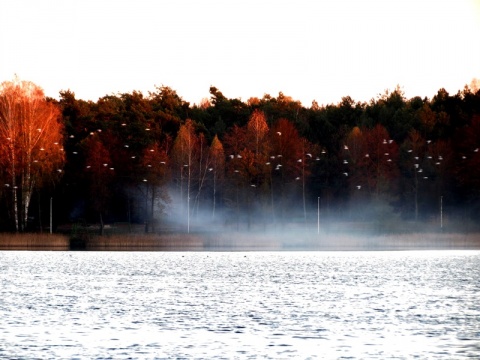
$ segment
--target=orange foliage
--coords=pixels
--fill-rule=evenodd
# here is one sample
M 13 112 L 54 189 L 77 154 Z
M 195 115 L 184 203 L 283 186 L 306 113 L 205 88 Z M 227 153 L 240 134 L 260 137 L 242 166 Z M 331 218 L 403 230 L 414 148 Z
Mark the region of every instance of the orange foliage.
M 0 85 L 0 155 L 0 163 L 4 167 L 6 177 L 5 182 L 13 189 L 13 210 L 16 230 L 23 230 L 28 216 L 28 208 L 33 190 L 46 178 L 55 178 L 62 173 L 62 167 L 65 159 L 62 142 L 63 124 L 59 121 L 60 111 L 53 103 L 47 101 L 41 88 L 31 82 L 21 81 L 17 78 L 10 82 L 5 82 Z M 20 208 L 17 200 L 20 199 Z
M 398 176 L 398 145 L 390 137 L 387 130 L 381 125 L 377 125 L 372 129 L 367 129 L 363 131 L 363 147 L 365 154 L 359 163 L 360 171 L 360 181 L 367 186 L 368 190 L 373 191 L 377 197 L 381 193 L 386 192 L 390 186 L 392 181 Z

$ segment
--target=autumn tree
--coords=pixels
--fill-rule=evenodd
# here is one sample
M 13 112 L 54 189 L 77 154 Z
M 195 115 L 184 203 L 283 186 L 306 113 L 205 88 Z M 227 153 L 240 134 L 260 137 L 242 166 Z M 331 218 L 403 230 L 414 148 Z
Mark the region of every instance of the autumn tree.
M 367 129 L 363 130 L 364 144 L 364 154 L 360 164 L 362 172 L 361 175 L 361 181 L 358 185 L 362 186 L 376 198 L 383 194 L 387 195 L 392 188 L 393 181 L 398 177 L 398 146 L 395 141 L 391 139 L 387 130 L 383 126 L 378 124 L 372 129 Z
M 258 156 L 260 152 L 261 148 L 261 144 L 266 136 L 269 130 L 266 120 L 265 114 L 259 110 L 255 110 L 252 114 L 247 124 L 247 135 L 254 146 L 252 146 L 256 156 Z
M 12 209 L 14 224 L 16 231 L 23 231 L 27 223 L 30 202 L 33 191 L 46 177 L 50 177 L 54 174 L 61 174 L 64 161 L 64 155 L 62 143 L 62 131 L 63 127 L 59 120 L 60 110 L 51 102 L 47 101 L 42 89 L 31 82 L 21 80 L 17 78 L 12 81 L 1 83 L 0 88 L 0 149 L 1 156 L 0 161 L 5 170 L 6 184 L 12 191 Z
M 293 123 L 285 118 L 280 118 L 273 126 L 269 135 L 271 147 L 270 156 L 268 161 L 271 165 L 273 180 L 272 185 L 280 196 L 280 204 L 281 218 L 283 219 L 286 213 L 287 208 L 295 205 L 287 202 L 287 196 L 292 189 L 292 185 L 301 184 L 302 204 L 304 219 L 306 219 L 306 187 L 308 178 L 311 172 L 311 167 L 316 158 L 313 153 L 312 144 L 300 136 Z
M 268 191 L 270 185 L 268 180 L 271 168 L 264 166 L 268 160 L 270 149 L 270 145 L 268 137 L 269 128 L 267 124 L 265 114 L 259 110 L 254 110 L 246 126 L 246 132 L 247 146 L 243 158 L 244 169 L 250 180 L 250 184 L 257 196 L 260 195 L 264 196 Z M 265 206 L 265 199 L 260 199 L 260 206 Z M 252 209 L 248 209 L 249 217 Z M 253 201 L 248 201 L 250 206 Z
M 225 134 L 224 141 L 226 157 L 226 178 L 227 182 L 225 200 L 227 207 L 234 210 L 236 216 L 237 230 L 239 226 L 240 209 L 245 198 L 243 194 L 245 187 L 248 186 L 249 180 L 245 171 L 244 160 L 244 156 L 246 152 L 246 128 L 234 125 L 230 131 Z
M 166 187 L 169 179 L 168 174 L 168 156 L 165 147 L 156 142 L 151 146 L 145 149 L 142 157 L 141 164 L 142 181 L 144 185 L 145 211 L 145 232 L 149 233 L 149 225 L 151 225 L 151 231 L 155 233 L 155 225 L 157 221 L 155 218 L 155 208 L 158 208 L 158 213 L 163 214 L 165 211 L 166 207 L 171 201 L 171 200 Z
M 108 210 L 108 203 L 111 198 L 112 194 L 111 184 L 113 179 L 115 169 L 112 163 L 109 150 L 103 144 L 98 134 L 93 133 L 90 137 L 84 140 L 82 144 L 85 154 L 85 175 L 87 179 L 89 197 L 91 205 L 98 216 L 100 227 L 100 235 L 104 235 L 104 218 L 105 214 Z
M 218 189 L 222 184 L 224 180 L 225 170 L 225 155 L 223 145 L 216 135 L 215 136 L 210 146 L 209 154 L 210 158 L 210 169 L 208 170 L 212 172 L 212 191 L 213 189 L 212 198 L 212 219 L 215 220 L 215 214 L 217 203 L 217 195 Z
M 350 192 L 354 191 L 362 180 L 361 177 L 361 169 L 364 163 L 363 159 L 366 153 L 365 152 L 364 135 L 359 127 L 354 127 L 346 137 L 345 142 L 339 152 L 343 155 L 341 160 L 347 175 L 345 177 L 348 181 L 350 185 Z
M 419 201 L 418 197 L 419 193 L 419 187 L 428 175 L 424 171 L 426 159 L 428 155 L 426 155 L 427 147 L 427 141 L 421 136 L 420 132 L 416 130 L 412 130 L 402 145 L 400 156 L 400 167 L 403 174 L 402 181 L 403 190 L 400 195 L 408 199 L 404 199 L 404 203 L 410 203 L 408 198 L 413 192 L 414 216 L 415 221 L 418 221 L 419 207 Z
M 172 161 L 173 171 L 176 176 L 177 182 L 180 188 L 180 202 L 183 209 L 184 197 L 184 185 L 186 185 L 185 194 L 186 200 L 187 222 L 187 232 L 190 232 L 191 199 L 192 191 L 195 179 L 195 175 L 198 170 L 198 139 L 195 133 L 194 123 L 191 119 L 187 119 L 185 123 L 181 125 L 174 143 L 172 151 L 173 163 Z
M 473 117 L 471 123 L 459 130 L 455 135 L 455 148 L 457 155 L 456 163 L 454 170 L 456 179 L 461 186 L 463 194 L 466 198 L 468 203 L 476 201 L 480 198 L 480 114 Z

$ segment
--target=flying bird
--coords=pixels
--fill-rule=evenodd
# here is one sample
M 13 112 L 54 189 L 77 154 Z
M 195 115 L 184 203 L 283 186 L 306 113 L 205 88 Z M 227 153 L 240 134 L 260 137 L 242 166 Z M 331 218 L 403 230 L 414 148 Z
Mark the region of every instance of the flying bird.
M 348 173 L 346 172 L 342 173 L 346 176 L 348 176 Z
M 277 132 L 277 133 L 280 137 L 282 134 L 281 132 Z
M 358 185 L 356 186 L 359 191 L 361 189 L 361 185 Z

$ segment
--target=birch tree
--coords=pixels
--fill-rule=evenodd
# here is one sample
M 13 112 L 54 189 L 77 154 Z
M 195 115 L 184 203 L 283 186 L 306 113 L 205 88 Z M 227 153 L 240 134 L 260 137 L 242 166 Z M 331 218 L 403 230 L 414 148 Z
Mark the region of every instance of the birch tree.
M 216 135 L 215 136 L 210 147 L 211 170 L 213 173 L 213 191 L 212 198 L 213 196 L 212 213 L 212 218 L 214 221 L 215 217 L 217 192 L 218 186 L 222 183 L 224 179 L 225 167 L 225 155 L 223 145 Z
M 53 176 L 55 178 L 62 173 L 62 167 L 65 159 L 62 143 L 62 134 L 63 126 L 59 120 L 60 112 L 56 105 L 46 99 L 42 89 L 31 82 L 21 80 L 17 78 L 12 81 L 3 82 L 0 86 L 0 140 L 1 154 L 0 163 L 4 167 L 6 179 L 5 186 L 12 190 L 12 199 L 11 203 L 15 231 L 23 231 L 27 223 L 30 202 L 33 191 L 45 179 Z
M 198 140 L 194 130 L 193 120 L 187 119 L 185 124 L 181 125 L 173 146 L 172 153 L 173 151 L 173 165 L 179 179 L 181 203 L 183 208 L 183 192 L 184 181 L 186 181 L 187 227 L 187 232 L 190 232 L 190 204 L 193 181 L 197 163 L 197 155 Z

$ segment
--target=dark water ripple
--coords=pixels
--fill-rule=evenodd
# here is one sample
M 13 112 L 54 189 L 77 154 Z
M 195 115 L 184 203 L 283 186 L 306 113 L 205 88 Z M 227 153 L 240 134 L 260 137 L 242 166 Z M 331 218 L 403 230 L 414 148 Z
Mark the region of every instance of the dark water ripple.
M 418 252 L 253 252 L 242 253 L 190 252 L 186 253 L 0 252 L 0 358 L 84 359 L 239 358 L 412 359 L 451 359 L 478 358 L 480 351 L 480 281 L 480 251 L 424 251 Z

